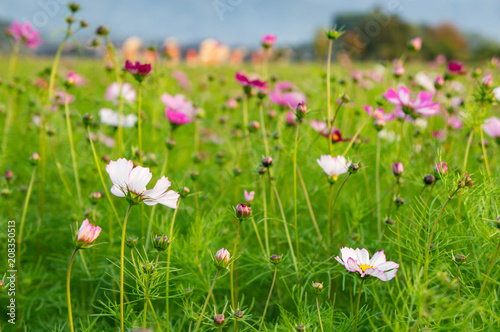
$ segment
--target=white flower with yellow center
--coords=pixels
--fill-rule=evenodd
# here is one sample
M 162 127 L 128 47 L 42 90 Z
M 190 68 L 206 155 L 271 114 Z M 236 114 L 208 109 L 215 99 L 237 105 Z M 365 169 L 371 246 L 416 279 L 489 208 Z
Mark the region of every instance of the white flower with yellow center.
M 332 157 L 331 155 L 323 155 L 318 159 L 316 160 L 319 165 L 330 179 L 336 181 L 339 175 L 347 173 L 348 169 L 347 161 L 345 157 L 340 155 L 336 157 Z
M 361 277 L 370 276 L 376 277 L 383 281 L 388 281 L 394 278 L 399 267 L 399 264 L 391 261 L 387 261 L 383 250 L 375 253 L 371 259 L 369 257 L 369 252 L 365 249 L 354 249 L 345 247 L 341 249 L 341 253 L 342 259 L 338 256 L 334 258 L 340 263 L 350 272 L 359 273 Z

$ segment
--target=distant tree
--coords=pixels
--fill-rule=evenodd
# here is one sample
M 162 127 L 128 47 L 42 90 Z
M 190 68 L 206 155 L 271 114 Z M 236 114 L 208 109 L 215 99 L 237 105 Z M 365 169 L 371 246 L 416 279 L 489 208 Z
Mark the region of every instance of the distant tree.
M 426 56 L 432 58 L 439 54 L 444 54 L 447 58 L 460 59 L 464 60 L 470 57 L 468 42 L 464 35 L 451 23 L 444 23 L 434 27 L 426 27 L 422 51 Z

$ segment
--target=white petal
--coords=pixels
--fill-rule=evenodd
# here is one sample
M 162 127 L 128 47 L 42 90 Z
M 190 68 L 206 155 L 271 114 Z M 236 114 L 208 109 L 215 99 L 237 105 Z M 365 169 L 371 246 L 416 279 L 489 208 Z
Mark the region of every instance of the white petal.
M 153 199 L 157 199 L 167 191 L 171 184 L 171 182 L 164 175 L 162 178 L 157 181 L 154 188 L 152 189 L 147 190 L 142 194 L 149 197 Z
M 121 189 L 117 185 L 113 185 L 110 190 L 112 194 L 118 197 L 125 197 L 125 193 L 123 192 L 127 192 L 126 186 L 123 190 Z
M 170 190 L 165 193 L 162 197 L 156 200 L 157 202 L 158 203 L 171 208 L 173 209 L 177 209 L 177 203 L 180 196 L 177 192 Z
M 133 162 L 122 158 L 116 161 L 112 161 L 106 166 L 106 170 L 110 177 L 113 184 L 119 186 L 117 187 L 126 188 L 129 180 L 129 176 L 133 168 Z
M 381 271 L 387 271 L 392 269 L 396 269 L 399 268 L 399 264 L 396 263 L 391 261 L 390 261 L 383 263 L 375 267 Z
M 358 255 L 359 261 L 358 259 L 358 264 L 368 264 L 369 262 L 369 254 L 367 250 L 363 248 L 364 249 L 356 249 Z
M 142 194 L 146 190 L 146 186 L 150 181 L 152 177 L 152 173 L 150 172 L 149 168 L 145 168 L 141 166 L 136 166 L 130 173 L 128 181 L 128 189 L 133 192 L 137 194 Z
M 386 257 L 384 253 L 384 250 L 383 250 L 375 253 L 370 260 L 369 265 L 375 266 L 376 267 L 380 265 L 381 264 L 386 262 Z
M 349 258 L 346 263 L 347 263 L 346 266 L 345 266 L 348 271 L 353 272 L 359 272 L 361 273 L 362 271 L 359 267 L 357 263 L 355 262 L 353 258 Z

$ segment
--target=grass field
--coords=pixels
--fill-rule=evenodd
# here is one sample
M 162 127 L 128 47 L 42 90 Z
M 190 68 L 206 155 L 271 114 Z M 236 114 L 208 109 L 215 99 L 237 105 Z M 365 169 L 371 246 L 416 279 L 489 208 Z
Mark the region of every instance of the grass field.
M 363 105 L 377 107 L 377 101 L 388 113 L 395 107 L 381 96 L 391 87 L 408 86 L 413 100 L 421 89 L 411 77 L 419 72 L 445 74 L 446 65 L 431 67 L 424 63 L 407 62 L 406 73 L 399 80 L 393 77 L 390 63 L 378 82 L 365 77 L 376 64 L 355 62 L 352 67 L 365 72 L 364 85 L 351 79 L 352 68 L 334 62 L 331 69 L 331 118 L 336 114 L 333 126 L 339 129 L 344 140 L 331 143 L 309 124 L 313 119 L 328 122 L 326 65 L 269 63 L 267 78 L 261 66 L 222 67 L 152 65 L 152 71 L 142 83 L 142 120 L 129 128 L 115 128 L 103 123 L 98 112 L 104 107 L 118 111 L 118 106 L 105 99 L 106 88 L 117 79 L 115 71 L 107 71 L 102 60 L 62 57 L 55 80 L 55 91 L 63 91 L 67 73 L 72 70 L 85 78 L 85 85 L 69 87 L 74 102 L 68 104 L 68 123 L 64 104 L 58 105 L 47 98 L 49 75 L 36 76 L 46 68 L 51 68 L 54 59 L 23 57 L 18 60 L 15 77 L 9 81 L 9 58 L 2 57 L 0 62 L 0 127 L 3 128 L 1 171 L 12 170 L 13 178 L 1 180 L 0 277 L 5 273 L 5 289 L 0 296 L 0 325 L 3 331 L 70 331 L 66 286 L 69 260 L 75 248 L 76 232 L 85 218 L 103 229 L 91 248 L 77 251 L 71 271 L 71 301 L 75 329 L 78 331 L 118 331 L 120 328 L 120 258 L 121 258 L 122 227 L 129 203 L 109 191 L 113 183 L 105 169 L 109 161 L 125 158 L 150 169 L 153 185 L 164 174 L 172 183 L 171 189 L 181 193 L 177 210 L 161 205 L 131 207 L 125 238 L 137 237 L 136 248 L 124 247 L 124 325 L 128 331 L 145 327 L 155 331 L 496 331 L 500 328 L 498 249 L 499 243 L 498 141 L 484 134 L 482 125 L 485 119 L 498 114 L 498 106 L 477 96 L 491 94 L 491 88 L 482 87 L 481 78 L 489 72 L 497 83 L 498 69 L 490 69 L 488 61 L 477 65 L 484 71 L 477 78 L 473 77 L 474 66 L 466 65 L 467 74 L 445 82 L 444 87 L 433 96 L 440 104 L 440 113 L 420 121 L 395 119 L 386 122 L 383 131 L 377 132 Z M 260 105 L 256 96 L 248 98 L 248 119 L 244 116 L 245 95 L 234 73 L 244 71 L 259 74 L 264 80 L 276 76 L 278 81 L 290 81 L 307 96 L 304 121 L 286 122 L 287 110 L 264 97 Z M 387 281 L 350 272 L 335 259 L 341 248 L 366 248 L 370 254 L 383 250 L 388 260 L 400 264 L 395 277 Z M 198 112 L 191 123 L 179 126 L 174 132 L 166 117 L 162 94 L 182 94 L 203 112 Z M 9 323 L 8 220 L 16 220 L 16 325 Z M 355 173 L 353 166 L 332 184 L 316 161 L 323 155 L 342 155 L 360 167 Z M 245 203 L 244 190 L 255 191 L 251 216 L 239 222 L 233 210 L 239 203 Z M 215 252 L 225 247 L 235 260 L 219 271 L 213 264 Z M 173 70 L 185 72 L 193 89 L 186 90 L 173 78 Z M 167 236 L 171 242 L 167 250 L 158 252 L 154 247 L 154 237 Z M 138 114 L 138 98 L 130 104 L 120 98 L 123 114 Z M 139 85 L 129 73 L 118 70 L 118 79 L 129 82 L 137 93 Z M 446 126 L 452 113 L 464 123 L 462 128 Z M 404 172 L 396 178 L 392 163 L 403 162 Z M 447 162 L 448 173 L 435 173 L 436 163 Z M 241 97 L 234 110 L 224 106 L 229 98 Z M 282 264 L 270 263 L 270 254 L 282 255 Z M 272 167 L 263 169 L 261 159 L 272 156 Z M 225 314 L 225 325 L 214 323 L 214 315 Z M 93 123 L 87 127 L 82 116 L 93 114 Z M 432 174 L 436 180 L 424 185 L 424 175 Z M 30 158 L 37 151 L 41 160 L 34 166 Z M 207 297 L 216 273 L 219 273 L 211 296 Z M 143 157 L 138 154 L 140 125 Z M 463 97 L 463 104 L 455 105 L 452 97 Z M 346 94 L 350 100 L 340 104 L 337 99 Z M 269 91 L 277 86 L 275 80 L 268 81 Z M 208 304 L 203 316 L 199 317 L 206 299 Z M 245 124 L 256 120 L 247 131 Z M 94 157 L 89 132 L 96 150 Z M 273 119 L 267 112 L 277 111 Z M 175 139 L 176 146 L 165 144 Z

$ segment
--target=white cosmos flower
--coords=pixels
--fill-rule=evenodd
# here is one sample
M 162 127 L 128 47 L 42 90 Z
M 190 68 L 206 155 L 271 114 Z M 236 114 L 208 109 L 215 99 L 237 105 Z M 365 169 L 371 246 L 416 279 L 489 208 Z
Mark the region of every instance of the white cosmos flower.
M 113 184 L 111 188 L 111 193 L 118 197 L 127 197 L 127 200 L 136 204 L 142 202 L 150 206 L 160 204 L 176 209 L 177 207 L 177 201 L 180 195 L 176 192 L 168 189 L 172 183 L 164 176 L 159 179 L 153 189 L 146 189 L 146 185 L 150 182 L 152 175 L 149 169 L 141 166 L 134 167 L 133 162 L 122 158 L 116 161 L 112 161 L 105 167 L 110 177 Z
M 107 108 L 104 108 L 99 111 L 99 115 L 102 123 L 114 127 L 118 127 L 120 123 L 122 127 L 126 128 L 133 127 L 137 121 L 137 117 L 135 114 L 131 114 L 124 116 L 120 118 L 119 113 Z
M 348 169 L 346 157 L 340 155 L 336 157 L 332 157 L 331 155 L 322 155 L 320 158 L 316 160 L 319 165 L 323 170 L 329 177 L 333 177 L 335 179 L 341 174 L 347 173 Z
M 112 101 L 115 105 L 118 105 L 118 98 L 120 94 L 120 87 L 119 83 L 115 82 L 114 81 L 107 89 L 106 94 L 105 96 L 106 100 Z M 129 103 L 133 103 L 135 101 L 136 97 L 136 93 L 131 84 L 129 83 L 123 83 L 121 89 L 121 95 L 125 101 Z
M 500 100 L 500 87 L 496 87 L 498 88 L 493 89 L 493 92 L 495 97 L 499 102 Z
M 354 249 L 346 247 L 341 248 L 341 253 L 342 259 L 338 256 L 334 258 L 345 267 L 349 272 L 360 273 L 360 277 L 371 276 L 376 277 L 383 281 L 388 281 L 394 278 L 399 267 L 399 264 L 391 261 L 386 261 L 386 257 L 383 250 L 375 253 L 371 259 L 369 257 L 369 252 L 365 249 Z

